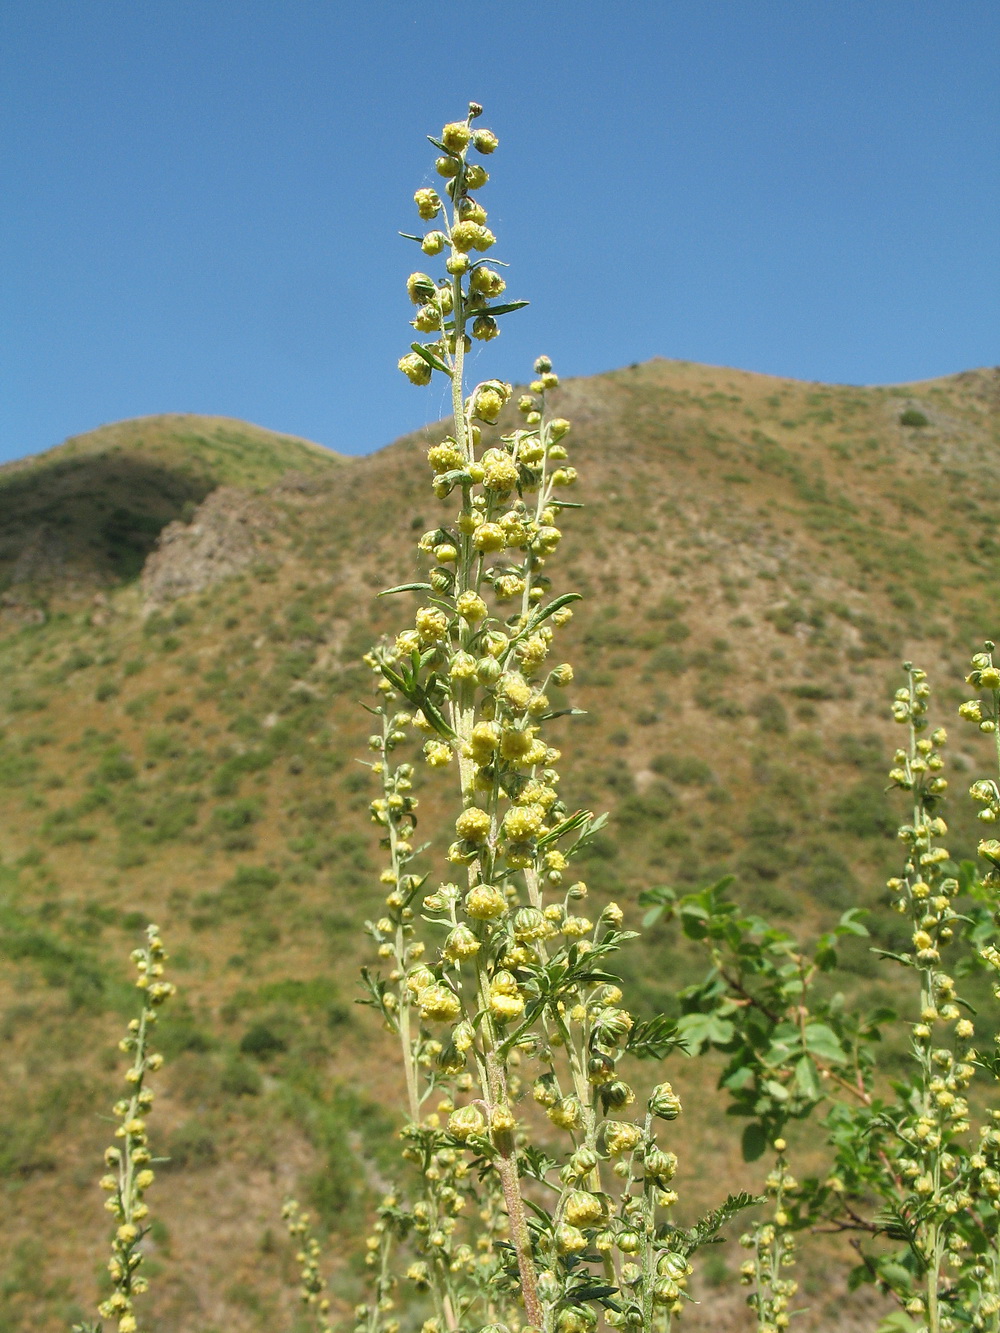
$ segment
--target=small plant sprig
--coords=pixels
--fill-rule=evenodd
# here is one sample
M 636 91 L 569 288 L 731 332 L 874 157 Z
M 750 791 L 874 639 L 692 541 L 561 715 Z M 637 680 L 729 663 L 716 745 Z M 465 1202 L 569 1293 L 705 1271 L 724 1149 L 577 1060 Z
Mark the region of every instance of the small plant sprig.
M 552 699 L 574 679 L 570 664 L 549 665 L 556 633 L 570 618 L 574 592 L 551 598 L 547 567 L 561 540 L 559 518 L 576 475 L 564 444 L 571 425 L 548 406 L 560 383 L 547 357 L 535 362 L 536 379 L 516 403 L 523 422 L 487 443 L 514 391 L 498 379 L 464 389 L 464 359 L 474 337 L 489 342 L 499 331 L 497 319 L 525 303 L 496 303 L 506 284 L 498 272 L 475 257 L 495 244 L 477 193 L 489 177 L 469 153 L 493 153 L 496 136 L 472 126 L 482 109 L 472 103 L 467 120 L 447 125 L 434 143 L 448 204 L 429 187 L 414 196 L 420 216 L 436 228 L 417 240 L 426 254 L 446 256 L 443 281 L 415 272 L 408 281 L 416 331 L 438 335 L 432 343 L 414 343 L 399 368 L 417 385 L 441 372 L 452 381 L 452 432 L 427 452 L 437 497 L 458 497 L 457 513 L 422 537 L 418 547 L 432 562 L 427 580 L 388 590 L 423 594 L 412 624 L 366 659 L 379 679 L 378 728 L 369 739 L 382 789 L 371 810 L 387 855 L 384 914 L 367 927 L 390 974 L 365 974 L 370 1000 L 400 1039 L 408 1101 L 404 1156 L 418 1168 L 417 1197 L 408 1205 L 385 1201 L 369 1241 L 370 1262 L 379 1272 L 375 1301 L 358 1309 L 358 1333 L 393 1333 L 397 1285 L 384 1266 L 387 1237 L 402 1239 L 417 1253 L 406 1277 L 433 1306 L 423 1333 L 504 1323 L 557 1333 L 589 1333 L 602 1314 L 611 1327 L 666 1331 L 685 1302 L 691 1254 L 751 1200 L 738 1195 L 692 1229 L 670 1222 L 677 1157 L 659 1142 L 658 1124 L 675 1121 L 681 1105 L 667 1082 L 652 1089 L 637 1120 L 628 1115 L 638 1095 L 619 1066 L 626 1055 L 659 1059 L 677 1043 L 664 1017 L 639 1025 L 628 1011 L 609 960 L 628 938 L 621 909 L 612 902 L 592 918 L 584 914 L 588 886 L 570 875 L 571 862 L 604 821 L 585 810 L 570 810 L 560 796 L 559 751 L 545 735 L 546 723 L 573 711 Z M 425 736 L 423 759 L 431 771 L 457 769 L 459 811 L 447 855 L 453 878 L 426 891 L 428 874 L 416 872 L 414 769 L 394 756 L 413 729 Z
M 987 1112 L 987 1122 L 979 1127 L 979 1146 L 970 1161 L 977 1198 L 976 1220 L 979 1224 L 972 1234 L 972 1253 L 966 1269 L 971 1290 L 967 1298 L 974 1328 L 1000 1332 L 1000 1110 L 993 1108 Z M 1000 672 L 994 660 L 995 644 L 986 640 L 983 651 L 974 655 L 966 681 L 978 691 L 978 696 L 960 705 L 959 714 L 966 721 L 976 724 L 981 733 L 992 736 L 996 747 L 997 777 L 975 780 L 968 793 L 979 806 L 978 819 L 989 827 L 1000 820 Z M 981 878 L 970 876 L 968 887 L 973 897 L 971 938 L 975 961 L 992 975 L 994 999 L 1000 997 L 1000 840 L 984 837 L 977 849 L 989 868 Z M 1000 1049 L 992 1052 L 976 1052 L 975 1063 L 996 1081 L 1000 1083 Z M 1000 1046 L 1000 1032 L 993 1039 Z
M 319 1240 L 310 1229 L 311 1218 L 294 1199 L 288 1199 L 282 1207 L 282 1214 L 289 1234 L 298 1246 L 295 1258 L 300 1268 L 299 1296 L 305 1310 L 312 1318 L 317 1333 L 334 1333 L 330 1315 L 331 1304 L 327 1281 L 321 1269 L 321 1248 Z
M 145 944 L 130 955 L 139 975 L 135 984 L 144 997 L 141 1014 L 129 1022 L 127 1033 L 119 1043 L 119 1050 L 133 1057 L 125 1076 L 128 1093 L 114 1104 L 114 1116 L 121 1122 L 115 1130 L 116 1143 L 105 1151 L 106 1172 L 99 1182 L 107 1197 L 105 1207 L 113 1214 L 116 1224 L 108 1266 L 113 1291 L 97 1308 L 102 1317 L 116 1320 L 118 1333 L 136 1333 L 139 1326 L 133 1299 L 147 1290 L 148 1280 L 138 1272 L 144 1259 L 140 1243 L 148 1231 L 146 1193 L 155 1180 L 149 1143 L 146 1122 L 155 1097 L 146 1082 L 147 1075 L 162 1067 L 163 1056 L 149 1049 L 150 1036 L 162 1005 L 176 992 L 173 984 L 162 979 L 167 958 L 157 925 L 148 925 Z M 99 1333 L 100 1323 L 75 1326 L 74 1333 Z

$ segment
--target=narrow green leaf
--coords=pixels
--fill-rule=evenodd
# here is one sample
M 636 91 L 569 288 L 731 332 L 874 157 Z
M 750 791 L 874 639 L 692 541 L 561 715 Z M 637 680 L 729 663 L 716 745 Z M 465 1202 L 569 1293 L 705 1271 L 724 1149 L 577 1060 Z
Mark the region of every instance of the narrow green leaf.
M 520 300 L 493 306 L 489 306 L 479 310 L 470 310 L 468 314 L 473 315 L 481 313 L 491 316 L 497 316 L 512 312 L 524 308 L 530 304 L 527 300 Z
M 452 373 L 451 368 L 425 346 L 417 342 L 413 342 L 410 348 L 428 364 L 434 368 L 451 377 Z
M 380 591 L 376 596 L 381 597 L 392 595 L 401 592 L 416 591 L 432 591 L 432 585 L 421 582 L 417 582 L 399 585 Z
M 547 619 L 564 607 L 575 601 L 583 599 L 581 593 L 569 592 L 555 599 L 533 615 L 522 635 L 526 635 L 531 632 Z
M 455 739 L 456 733 L 433 702 L 424 694 L 420 700 L 419 706 L 427 719 L 438 733 L 448 739 Z
M 593 818 L 591 811 L 578 811 L 563 820 L 542 837 L 537 840 L 537 845 L 540 849 L 576 830 L 587 826 Z

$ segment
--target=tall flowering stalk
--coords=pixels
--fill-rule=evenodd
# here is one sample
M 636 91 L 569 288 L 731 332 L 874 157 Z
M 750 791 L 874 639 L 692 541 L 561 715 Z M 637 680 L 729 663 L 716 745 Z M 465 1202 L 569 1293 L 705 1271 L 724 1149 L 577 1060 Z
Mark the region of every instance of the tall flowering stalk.
M 143 1261 L 141 1242 L 147 1231 L 148 1206 L 144 1196 L 155 1180 L 146 1122 L 155 1097 L 146 1076 L 162 1067 L 163 1056 L 150 1050 L 150 1038 L 162 1005 L 175 991 L 173 984 L 162 979 L 167 956 L 157 926 L 148 925 L 145 945 L 131 953 L 138 975 L 135 983 L 144 998 L 140 1016 L 130 1021 L 125 1037 L 119 1042 L 119 1049 L 133 1058 L 125 1076 L 127 1094 L 115 1103 L 113 1113 L 120 1122 L 115 1131 L 116 1143 L 105 1151 L 106 1172 L 99 1184 L 108 1195 L 105 1206 L 113 1215 L 116 1223 L 108 1266 L 113 1291 L 98 1306 L 99 1315 L 116 1321 L 118 1333 L 136 1333 L 139 1326 L 133 1299 L 147 1290 L 147 1280 L 139 1271 Z M 73 1333 L 99 1333 L 100 1324 L 77 1326 Z
M 948 739 L 943 728 L 929 729 L 930 686 L 923 670 L 905 662 L 906 683 L 898 689 L 891 709 L 896 722 L 907 729 L 907 743 L 896 751 L 889 783 L 908 797 L 912 813 L 897 834 L 907 853 L 900 874 L 887 880 L 895 909 L 909 921 L 910 947 L 903 952 L 875 951 L 908 971 L 914 982 L 914 1014 L 910 1022 L 910 1073 L 893 1080 L 894 1100 L 873 1097 L 868 1104 L 850 1111 L 842 1105 L 826 1119 L 836 1155 L 827 1201 L 827 1214 L 841 1219 L 841 1225 L 897 1243 L 894 1250 L 857 1246 L 870 1279 L 897 1298 L 919 1333 L 945 1333 L 967 1323 L 980 1301 L 977 1257 L 994 1227 L 992 1202 L 984 1201 L 981 1163 L 970 1150 L 968 1090 L 977 1068 L 971 1006 L 960 996 L 953 971 L 962 976 L 966 960 L 959 952 L 968 918 L 955 905 L 963 887 L 943 840 L 949 829 L 938 811 L 948 785 L 942 751 Z M 881 1205 L 867 1223 L 856 1210 L 873 1194 Z M 951 948 L 953 962 L 942 957 Z
M 545 725 L 568 712 L 554 697 L 574 679 L 569 663 L 552 664 L 556 632 L 569 621 L 576 592 L 551 597 L 548 565 L 561 540 L 560 519 L 576 476 L 565 443 L 571 425 L 549 406 L 559 382 L 547 357 L 535 362 L 535 380 L 517 402 L 521 423 L 491 435 L 514 391 L 496 379 L 465 389 L 463 365 L 473 337 L 487 342 L 499 333 L 498 319 L 525 303 L 500 303 L 506 281 L 480 256 L 495 244 L 478 193 L 489 177 L 475 155 L 493 154 L 497 137 L 473 126 L 482 109 L 472 104 L 467 120 L 446 125 L 434 143 L 444 196 L 426 187 L 415 194 L 418 213 L 434 228 L 418 240 L 425 254 L 445 257 L 442 278 L 414 272 L 408 282 L 416 330 L 434 337 L 414 344 L 399 367 L 417 385 L 440 373 L 452 382 L 452 432 L 427 452 L 436 496 L 453 501 L 453 512 L 418 542 L 430 565 L 427 581 L 388 590 L 422 594 L 412 624 L 367 658 L 379 681 L 378 728 L 369 739 L 382 791 L 371 807 L 387 855 L 384 914 L 368 925 L 389 976 L 366 975 L 372 1001 L 399 1037 L 407 1092 L 406 1156 L 418 1170 L 414 1200 L 385 1199 L 368 1248 L 377 1275 L 375 1301 L 358 1309 L 359 1331 L 393 1330 L 399 1293 L 385 1258 L 392 1240 L 405 1241 L 414 1255 L 405 1278 L 431 1307 L 424 1333 L 505 1322 L 555 1333 L 587 1333 L 602 1313 L 612 1326 L 666 1330 L 684 1302 L 691 1255 L 746 1200 L 741 1197 L 690 1231 L 669 1222 L 677 1157 L 658 1142 L 659 1124 L 676 1119 L 681 1107 L 668 1083 L 655 1087 L 636 1118 L 636 1092 L 618 1067 L 624 1054 L 661 1058 L 674 1042 L 665 1018 L 638 1024 L 626 1008 L 609 960 L 629 936 L 616 903 L 586 916 L 587 885 L 571 876 L 571 862 L 602 822 L 587 811 L 569 809 L 559 794 L 559 752 Z M 431 770 L 454 771 L 458 812 L 446 857 L 452 878 L 432 885 L 417 863 L 414 767 L 396 756 L 414 729 L 424 735 L 423 760 Z
M 905 662 L 906 682 L 896 693 L 892 716 L 908 731 L 908 744 L 896 751 L 889 781 L 911 798 L 912 816 L 898 831 L 907 854 L 901 874 L 887 881 L 897 911 L 910 920 L 912 949 L 894 959 L 914 973 L 919 989 L 919 1013 L 911 1028 L 911 1052 L 915 1070 L 904 1093 L 871 1122 L 871 1143 L 881 1170 L 885 1208 L 876 1219 L 887 1235 L 907 1244 L 895 1265 L 881 1264 L 880 1275 L 904 1302 L 907 1312 L 922 1319 L 930 1333 L 954 1327 L 957 1290 L 947 1268 L 961 1269 L 962 1238 L 954 1220 L 972 1205 L 967 1176 L 965 1140 L 969 1130 L 967 1089 L 973 1077 L 972 1022 L 963 1013 L 954 978 L 942 966 L 942 952 L 952 940 L 959 919 L 953 903 L 960 887 L 943 840 L 948 827 L 936 809 L 947 788 L 942 751 L 948 737 L 942 727 L 927 733 L 930 689 L 925 672 Z

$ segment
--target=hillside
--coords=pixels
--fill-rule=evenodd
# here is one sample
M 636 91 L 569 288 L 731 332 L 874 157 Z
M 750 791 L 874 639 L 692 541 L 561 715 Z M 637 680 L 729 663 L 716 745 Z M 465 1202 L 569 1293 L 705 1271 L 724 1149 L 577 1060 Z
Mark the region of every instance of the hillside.
M 99 584 L 137 576 L 161 529 L 171 520 L 183 518 L 215 488 L 226 483 L 259 490 L 293 470 L 309 476 L 323 474 L 342 460 L 316 444 L 228 418 L 181 414 L 165 414 L 111 424 L 69 440 L 42 454 L 0 466 L 0 579 L 12 589 L 37 589 L 41 583 L 57 594 L 81 582 Z
M 305 442 L 223 419 L 170 416 L 118 423 L 0 471 L 0 890 L 0 1189 L 0 1333 L 58 1329 L 90 1307 L 104 1257 L 102 1200 L 94 1185 L 120 1058 L 114 1046 L 130 1004 L 125 961 L 142 925 L 158 920 L 168 940 L 181 997 L 163 1028 L 167 1063 L 152 1128 L 172 1161 L 154 1190 L 154 1329 L 182 1333 L 291 1327 L 294 1266 L 278 1216 L 286 1192 L 310 1198 L 333 1229 L 338 1297 L 349 1312 L 361 1275 L 354 1220 L 391 1164 L 395 1070 L 368 1010 L 355 1007 L 357 966 L 370 955 L 360 927 L 377 902 L 377 853 L 364 768 L 368 679 L 359 655 L 409 614 L 406 597 L 376 601 L 375 590 L 414 577 L 416 537 L 438 520 L 423 452 L 442 430 L 431 426 L 365 458 L 341 459 Z M 571 420 L 584 514 L 571 518 L 552 572 L 556 590 L 586 593 L 565 640 L 578 672 L 572 702 L 587 714 L 560 722 L 570 802 L 613 811 L 585 866 L 591 889 L 631 905 L 647 884 L 696 885 L 732 870 L 737 894 L 808 934 L 855 902 L 872 907 L 873 941 L 891 949 L 901 927 L 880 905 L 900 815 L 884 792 L 884 769 L 896 741 L 886 711 L 903 657 L 931 672 L 939 720 L 952 723 L 968 656 L 985 635 L 1000 637 L 993 587 L 1000 553 L 1000 370 L 980 370 L 914 385 L 864 388 L 812 384 L 658 359 L 563 386 L 557 406 Z M 737 1155 L 708 1071 L 673 1058 L 670 1077 L 686 1089 L 681 1199 L 710 1201 L 721 1178 L 757 1183 Z M 661 926 L 626 956 L 632 999 L 646 1012 L 704 967 Z M 683 1323 L 687 1329 L 742 1329 L 733 1254 L 712 1269 L 711 1299 Z M 960 781 L 987 759 L 954 727 L 953 852 L 968 855 L 976 837 Z M 866 941 L 855 943 L 840 983 L 852 998 L 891 997 Z M 814 1277 L 814 1326 L 849 1330 L 855 1307 Z M 426 829 L 441 809 L 433 780 L 421 778 Z

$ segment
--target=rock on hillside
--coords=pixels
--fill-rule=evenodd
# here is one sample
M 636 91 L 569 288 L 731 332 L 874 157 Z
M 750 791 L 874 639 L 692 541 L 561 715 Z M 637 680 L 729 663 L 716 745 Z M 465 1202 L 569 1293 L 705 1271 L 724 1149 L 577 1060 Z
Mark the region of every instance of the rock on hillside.
M 250 569 L 263 553 L 268 534 L 275 521 L 273 511 L 258 498 L 235 486 L 222 486 L 213 491 L 195 511 L 188 523 L 177 520 L 170 522 L 159 534 L 156 545 L 143 566 L 140 584 L 146 609 L 155 609 L 182 596 L 203 591 L 215 583 Z

